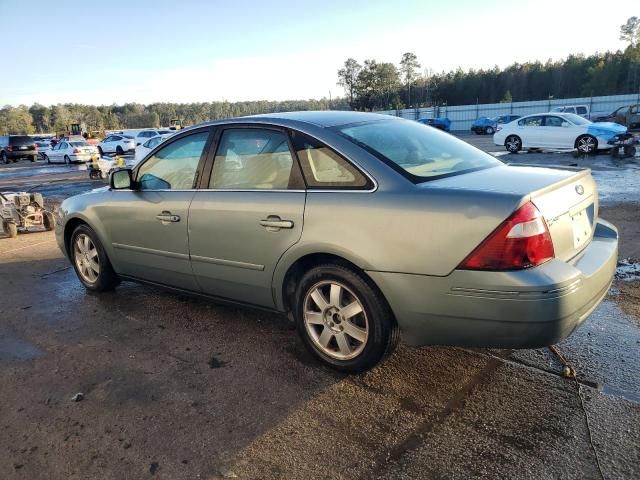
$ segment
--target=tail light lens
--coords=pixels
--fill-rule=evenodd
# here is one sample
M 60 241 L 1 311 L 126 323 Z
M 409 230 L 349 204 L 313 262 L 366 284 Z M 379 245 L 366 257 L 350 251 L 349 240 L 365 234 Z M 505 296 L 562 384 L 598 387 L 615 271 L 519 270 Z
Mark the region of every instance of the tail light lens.
M 551 237 L 545 221 L 538 209 L 529 201 L 518 209 L 495 230 L 462 262 L 458 268 L 469 270 L 504 271 L 524 269 L 540 265 L 554 258 L 555 254 Z

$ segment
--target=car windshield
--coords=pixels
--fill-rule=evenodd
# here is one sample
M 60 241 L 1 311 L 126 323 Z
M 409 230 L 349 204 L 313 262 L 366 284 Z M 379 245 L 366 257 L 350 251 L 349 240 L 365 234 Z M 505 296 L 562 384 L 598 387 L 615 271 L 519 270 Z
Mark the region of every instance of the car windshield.
M 448 134 L 416 122 L 397 120 L 383 120 L 363 124 L 349 125 L 336 128 L 339 133 L 378 157 L 416 183 L 442 176 L 446 176 L 501 165 L 502 162 L 470 145 Z
M 580 116 L 575 114 L 568 113 L 564 115 L 564 116 L 567 120 L 576 125 L 587 125 L 592 123 L 592 122 Z

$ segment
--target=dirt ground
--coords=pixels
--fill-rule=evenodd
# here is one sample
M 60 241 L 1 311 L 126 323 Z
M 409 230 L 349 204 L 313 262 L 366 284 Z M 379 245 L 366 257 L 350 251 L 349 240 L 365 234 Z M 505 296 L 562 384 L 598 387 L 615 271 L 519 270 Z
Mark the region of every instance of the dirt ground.
M 85 292 L 48 231 L 0 239 L 0 479 L 197 479 L 234 478 L 252 479 L 489 478 L 635 479 L 640 476 L 640 280 L 616 280 L 610 294 L 581 328 L 557 347 L 577 372 L 577 381 L 563 378 L 561 361 L 547 349 L 514 351 L 438 347 L 412 348 L 402 345 L 388 361 L 364 375 L 346 376 L 322 367 L 308 354 L 285 318 L 252 310 L 219 305 L 126 282 L 114 292 L 96 295 Z M 621 257 L 637 257 L 639 203 L 606 201 L 600 214 L 617 225 L 621 234 Z M 46 182 L 46 173 L 20 179 L 21 187 L 43 186 L 54 199 L 87 188 L 83 175 L 70 170 L 58 178 L 59 186 Z M 82 392 L 81 402 L 72 398 Z

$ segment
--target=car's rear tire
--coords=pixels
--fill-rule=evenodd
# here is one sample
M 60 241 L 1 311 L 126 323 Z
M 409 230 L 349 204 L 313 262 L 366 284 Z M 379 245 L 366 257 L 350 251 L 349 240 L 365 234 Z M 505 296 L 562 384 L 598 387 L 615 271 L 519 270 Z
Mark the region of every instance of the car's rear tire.
M 326 264 L 312 268 L 304 274 L 298 283 L 293 301 L 293 313 L 299 333 L 305 345 L 319 360 L 337 370 L 352 373 L 357 373 L 370 369 L 392 353 L 397 345 L 399 337 L 399 330 L 390 308 L 376 287 L 360 273 L 346 266 L 338 264 Z
M 584 154 L 589 155 L 594 153 L 597 151 L 598 143 L 596 138 L 590 135 L 582 135 L 577 138 L 575 143 L 575 147 L 580 154 Z
M 522 141 L 519 136 L 513 135 L 509 135 L 505 140 L 505 147 L 509 153 L 518 153 L 522 148 Z
M 77 227 L 72 234 L 69 245 L 69 255 L 73 266 L 79 279 L 87 290 L 99 292 L 113 289 L 120 283 L 120 279 L 115 272 L 95 232 L 88 225 L 84 224 Z
M 71 162 L 70 158 L 66 155 L 64 157 L 64 163 L 67 164 L 71 164 Z
M 494 128 L 490 126 L 489 126 L 485 128 L 485 133 L 488 135 L 493 135 L 495 132 Z

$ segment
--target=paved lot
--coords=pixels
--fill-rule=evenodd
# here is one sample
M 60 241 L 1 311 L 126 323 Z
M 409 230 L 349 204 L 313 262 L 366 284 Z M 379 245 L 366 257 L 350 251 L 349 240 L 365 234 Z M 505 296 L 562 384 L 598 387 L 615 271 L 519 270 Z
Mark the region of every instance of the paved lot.
M 343 376 L 318 365 L 306 351 L 284 318 L 251 310 L 227 307 L 125 282 L 111 294 L 87 295 L 58 249 L 51 233 L 41 232 L 0 240 L 0 274 L 3 300 L 0 309 L 0 478 L 109 479 L 136 478 L 188 479 L 201 478 L 394 478 L 629 478 L 640 477 L 640 280 L 616 281 L 612 292 L 581 329 L 557 347 L 577 371 L 578 381 L 563 379 L 561 361 L 547 349 L 520 351 L 401 347 L 386 363 L 361 376 Z M 603 156 L 581 161 L 565 154 L 522 154 L 511 161 L 565 164 L 588 160 L 605 191 L 601 214 L 621 227 L 621 256 L 638 260 L 640 205 L 637 200 L 638 164 L 613 165 Z M 10 175 L 0 166 L 0 189 L 33 189 L 44 192 L 52 203 L 102 183 L 88 181 L 88 173 L 68 167 L 21 164 Z M 82 402 L 70 401 L 77 392 L 85 393 Z M 479 144 L 489 151 L 500 151 L 496 146 Z M 489 137 L 475 137 L 471 142 L 485 142 Z

